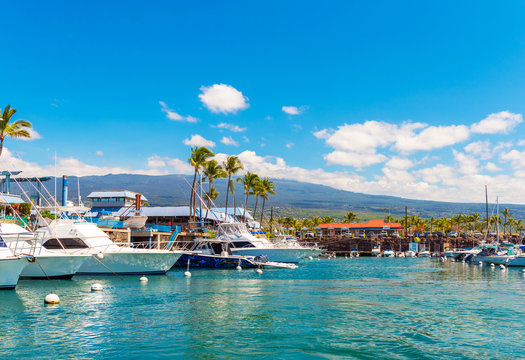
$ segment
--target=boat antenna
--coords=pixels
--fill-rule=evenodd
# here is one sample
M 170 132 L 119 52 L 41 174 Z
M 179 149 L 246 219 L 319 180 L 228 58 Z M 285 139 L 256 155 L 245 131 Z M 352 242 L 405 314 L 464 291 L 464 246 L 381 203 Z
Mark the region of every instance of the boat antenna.
M 489 228 L 489 218 L 488 201 L 488 194 L 487 185 L 485 185 L 486 204 L 486 217 L 487 223 L 486 234 L 488 234 Z

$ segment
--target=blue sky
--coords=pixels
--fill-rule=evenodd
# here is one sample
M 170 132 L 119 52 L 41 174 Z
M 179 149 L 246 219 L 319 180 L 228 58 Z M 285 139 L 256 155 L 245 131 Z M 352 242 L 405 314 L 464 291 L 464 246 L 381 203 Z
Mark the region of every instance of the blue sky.
M 59 173 L 86 175 L 123 172 L 158 174 L 187 172 L 188 144 L 214 143 L 213 149 L 221 159 L 226 154 L 239 154 L 249 169 L 265 176 L 314 182 L 352 191 L 426 199 L 482 202 L 485 183 L 506 202 L 525 203 L 525 126 L 522 121 L 525 89 L 525 3 L 517 2 L 498 3 L 481 1 L 441 2 L 254 2 L 30 2 L 3 4 L 2 41 L 0 107 L 10 104 L 19 110 L 17 117 L 31 121 L 38 135 L 34 141 L 6 140 L 7 151 L 0 159 L 2 167 L 23 169 L 26 174 L 53 174 L 56 151 Z

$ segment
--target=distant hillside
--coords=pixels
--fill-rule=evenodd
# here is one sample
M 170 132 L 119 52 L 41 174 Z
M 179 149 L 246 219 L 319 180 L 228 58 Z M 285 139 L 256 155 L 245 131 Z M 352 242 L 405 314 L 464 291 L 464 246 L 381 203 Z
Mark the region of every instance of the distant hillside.
M 483 217 L 485 213 L 485 203 L 452 203 L 432 201 L 413 200 L 390 196 L 369 195 L 334 189 L 326 186 L 288 180 L 273 179 L 276 185 L 277 195 L 271 196 L 269 205 L 274 207 L 278 213 L 300 213 L 306 216 L 320 212 L 324 215 L 331 213 L 336 215 L 348 211 L 365 214 L 373 214 L 377 217 L 383 215 L 386 208 L 395 217 L 403 215 L 406 205 L 410 214 L 417 214 L 424 217 L 436 217 L 449 216 L 461 213 L 479 212 Z M 139 175 L 115 175 L 111 174 L 103 176 L 88 176 L 80 178 L 80 190 L 84 200 L 90 192 L 97 190 L 122 190 L 126 189 L 144 194 L 152 205 L 167 206 L 186 205 L 189 200 L 192 176 L 176 175 L 155 176 Z M 214 185 L 221 194 L 216 202 L 216 206 L 225 206 L 226 179 L 215 180 Z M 517 219 L 525 219 L 525 205 L 509 205 L 501 204 L 499 208 L 509 207 Z M 69 177 L 69 197 L 72 201 L 77 198 L 77 181 L 76 177 Z M 241 184 L 236 184 L 237 205 L 242 207 L 244 200 Z M 54 183 L 53 179 L 45 185 L 53 193 Z M 61 196 L 61 179 L 58 179 L 57 191 Z M 249 207 L 254 207 L 254 198 L 250 197 Z M 205 184 L 203 192 L 208 188 Z M 229 206 L 234 206 L 232 201 Z

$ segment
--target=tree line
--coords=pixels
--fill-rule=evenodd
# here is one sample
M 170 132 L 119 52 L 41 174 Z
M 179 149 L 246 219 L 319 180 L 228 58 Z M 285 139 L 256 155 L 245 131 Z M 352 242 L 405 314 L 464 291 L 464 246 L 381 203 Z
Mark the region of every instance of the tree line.
M 194 174 L 189 204 L 194 223 L 196 216 L 196 201 L 197 195 L 196 190 L 198 183 L 198 175 L 200 174 L 208 181 L 208 190 L 204 195 L 203 200 L 206 201 L 207 207 L 206 218 L 212 201 L 216 200 L 220 194 L 213 185 L 214 179 L 227 178 L 226 198 L 225 209 L 225 219 L 227 216 L 229 201 L 229 195 L 235 196 L 235 183 L 241 183 L 245 194 L 243 218 L 245 217 L 249 196 L 255 196 L 255 206 L 253 212 L 253 217 L 256 218 L 259 197 L 263 199 L 262 207 L 260 213 L 260 223 L 262 224 L 264 217 L 264 210 L 266 203 L 270 195 L 276 194 L 276 184 L 267 177 L 262 178 L 258 175 L 249 171 L 246 172 L 243 177 L 239 177 L 234 181 L 232 177 L 244 170 L 244 166 L 238 156 L 228 155 L 225 161 L 219 164 L 217 160 L 213 159 L 215 155 L 211 150 L 205 147 L 191 147 L 191 155 L 188 161 L 194 168 Z

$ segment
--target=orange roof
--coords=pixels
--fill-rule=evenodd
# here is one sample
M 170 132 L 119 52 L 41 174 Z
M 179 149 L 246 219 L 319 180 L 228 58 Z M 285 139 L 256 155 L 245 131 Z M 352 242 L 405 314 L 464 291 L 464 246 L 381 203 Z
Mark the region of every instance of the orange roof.
M 374 228 L 381 228 L 388 227 L 392 229 L 400 229 L 404 227 L 399 223 L 385 223 L 384 220 L 371 220 L 366 223 L 351 223 L 347 224 L 341 223 L 337 223 L 321 224 L 318 226 L 322 229 L 326 229 L 331 228 L 335 229 L 346 228 L 351 229 Z

